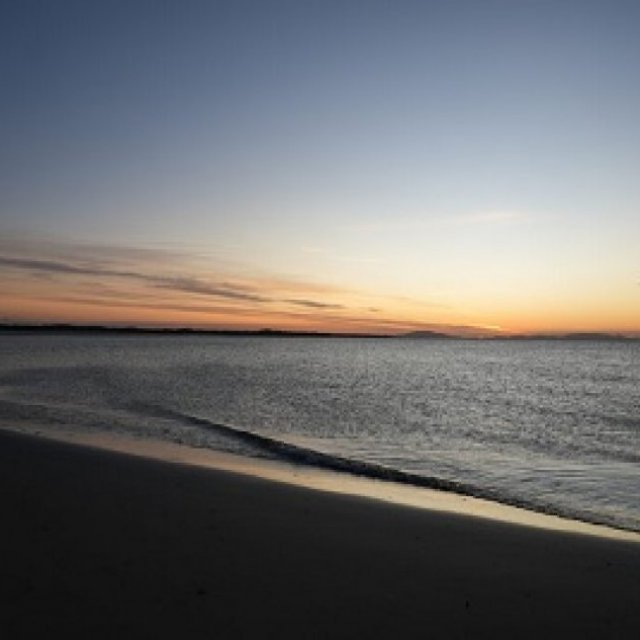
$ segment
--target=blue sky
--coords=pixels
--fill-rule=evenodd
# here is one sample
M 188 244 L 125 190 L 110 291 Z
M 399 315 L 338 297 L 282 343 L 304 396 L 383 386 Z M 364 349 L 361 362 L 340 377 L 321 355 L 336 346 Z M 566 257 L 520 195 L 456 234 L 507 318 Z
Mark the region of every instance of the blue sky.
M 377 300 L 364 306 L 384 309 L 384 318 L 427 324 L 466 324 L 519 329 L 569 327 L 640 329 L 639 204 L 640 114 L 640 5 L 633 2 L 458 1 L 392 2 L 26 2 L 3 2 L 0 38 L 1 77 L 0 231 L 12 256 L 44 257 L 54 242 L 70 261 L 84 244 L 111 247 L 114 262 L 125 248 L 180 250 L 185 260 L 171 275 L 254 279 L 257 289 L 274 279 L 343 291 L 342 307 L 349 296 Z M 66 287 L 81 305 L 77 284 L 57 273 L 51 286 L 51 305 Z M 3 291 L 14 306 L 16 282 L 35 273 L 13 266 L 6 275 L 13 285 Z M 615 309 L 608 320 L 602 316 L 602 308 Z M 549 308 L 547 327 L 540 308 Z

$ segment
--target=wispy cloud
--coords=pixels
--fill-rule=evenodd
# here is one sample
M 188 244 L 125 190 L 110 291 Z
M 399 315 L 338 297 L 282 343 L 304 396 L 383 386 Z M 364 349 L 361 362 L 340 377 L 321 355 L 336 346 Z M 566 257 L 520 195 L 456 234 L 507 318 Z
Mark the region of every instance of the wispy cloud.
M 285 302 L 296 305 L 316 309 L 343 309 L 346 307 L 341 304 L 326 303 L 313 300 L 297 299 L 286 299 L 282 301 Z
M 452 217 L 451 222 L 460 225 L 477 225 L 490 224 L 490 225 L 521 222 L 527 220 L 530 216 L 524 212 L 513 210 L 490 210 L 486 211 L 475 212 Z
M 284 303 L 304 308 L 334 310 L 345 309 L 346 305 L 330 300 L 317 299 L 317 295 L 341 295 L 345 292 L 338 287 L 316 283 L 309 283 L 270 276 L 245 278 L 240 283 L 227 278 L 219 279 L 210 274 L 194 275 L 194 265 L 190 264 L 188 257 L 174 251 L 155 248 L 149 250 L 132 247 L 114 247 L 112 252 L 108 246 L 93 246 L 57 244 L 49 241 L 40 244 L 31 240 L 9 250 L 5 243 L 0 243 L 0 248 L 5 250 L 0 256 L 0 269 L 7 269 L 31 276 L 59 277 L 73 285 L 78 292 L 82 289 L 86 295 L 91 286 L 97 287 L 94 292 L 109 289 L 105 297 L 114 299 L 119 296 L 126 298 L 131 295 L 123 281 L 143 286 L 148 292 L 163 291 L 203 298 L 222 299 L 235 302 L 262 305 Z M 93 279 L 93 284 L 88 286 L 76 281 L 83 276 Z M 31 255 L 37 251 L 43 252 L 45 257 Z M 313 294 L 292 297 L 292 293 Z M 166 267 L 174 273 L 164 271 Z
M 82 317 L 100 318 L 89 307 L 102 307 L 110 321 L 174 324 L 187 321 L 205 326 L 268 326 L 340 331 L 350 327 L 355 331 L 381 331 L 390 332 L 423 327 L 421 323 L 393 318 L 397 312 L 400 318 L 423 314 L 430 305 L 428 301 L 407 299 L 398 304 L 395 296 L 354 291 L 338 285 L 279 276 L 266 272 L 250 275 L 247 269 L 234 270 L 222 261 L 215 264 L 222 266 L 219 273 L 202 261 L 169 249 L 154 248 L 148 251 L 144 248 L 95 246 L 90 251 L 86 245 L 30 241 L 11 246 L 0 240 L 0 286 L 0 297 L 13 308 L 39 309 L 41 314 L 50 309 L 53 317 L 77 313 Z
M 228 284 L 220 285 L 200 280 L 190 277 L 178 277 L 123 270 L 75 265 L 60 261 L 16 258 L 4 256 L 0 256 L 0 266 L 30 271 L 45 272 L 51 274 L 78 275 L 94 276 L 112 278 L 124 278 L 142 281 L 158 288 L 166 289 L 208 296 L 256 302 L 268 302 L 269 298 L 245 291 L 243 287 L 236 287 Z
M 374 256 L 347 255 L 337 252 L 333 249 L 317 247 L 309 247 L 307 246 L 300 249 L 301 253 L 321 259 L 323 262 L 346 263 L 379 265 L 387 263 L 387 260 Z
M 145 276 L 145 279 L 151 282 L 158 288 L 166 289 L 194 294 L 202 296 L 208 296 L 262 303 L 271 301 L 270 298 L 246 291 L 243 287 L 226 283 L 222 284 L 216 284 L 189 277 Z
M 0 236 L 0 253 L 15 256 L 45 257 L 48 259 L 87 265 L 101 266 L 114 265 L 136 264 L 146 262 L 160 262 L 165 265 L 184 262 L 183 261 L 194 257 L 194 252 L 181 245 L 173 243 L 166 246 L 140 246 L 105 244 L 90 242 L 67 242 L 53 237 L 27 234 L 23 233 L 7 233 L 3 232 Z
M 403 215 L 390 216 L 382 219 L 373 219 L 350 224 L 345 227 L 346 231 L 352 232 L 378 234 L 405 234 L 437 229 L 453 225 L 495 225 L 522 222 L 531 218 L 530 214 L 524 211 L 512 210 L 497 210 L 493 209 L 460 213 L 429 211 L 421 212 L 417 211 L 409 216 Z
M 0 256 L 0 266 L 29 271 L 39 271 L 51 273 L 100 276 L 98 275 L 112 275 L 128 277 L 134 277 L 139 275 L 131 272 L 125 272 L 80 266 L 59 261 L 27 258 L 17 258 L 9 256 Z
M 390 216 L 389 218 L 368 220 L 345 225 L 345 230 L 349 232 L 366 233 L 382 233 L 411 232 L 424 230 L 434 226 L 434 218 L 431 216 L 422 217 L 418 216 L 407 218 Z

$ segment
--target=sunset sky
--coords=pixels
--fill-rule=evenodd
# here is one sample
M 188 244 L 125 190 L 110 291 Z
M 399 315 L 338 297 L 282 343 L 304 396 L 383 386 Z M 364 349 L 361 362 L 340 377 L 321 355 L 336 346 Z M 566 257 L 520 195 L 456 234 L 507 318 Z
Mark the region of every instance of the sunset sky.
M 0 321 L 106 323 L 139 325 L 394 332 L 423 328 L 468 332 L 610 331 L 640 333 L 640 2 L 575 0 L 271 1 L 3 1 L 0 16 Z

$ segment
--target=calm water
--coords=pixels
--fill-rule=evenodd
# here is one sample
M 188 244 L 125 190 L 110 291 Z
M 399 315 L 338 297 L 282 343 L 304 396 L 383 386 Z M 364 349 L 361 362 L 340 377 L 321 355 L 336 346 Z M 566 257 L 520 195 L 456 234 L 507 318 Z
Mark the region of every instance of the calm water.
M 0 335 L 0 423 L 98 430 L 147 436 L 256 456 L 289 458 L 300 450 L 285 447 L 274 451 L 273 439 L 323 453 L 409 472 L 418 476 L 454 481 L 465 491 L 585 519 L 640 530 L 640 343 L 605 342 L 443 341 L 177 336 L 60 335 Z M 272 439 L 248 438 L 225 425 Z M 363 469 L 376 475 L 378 466 Z

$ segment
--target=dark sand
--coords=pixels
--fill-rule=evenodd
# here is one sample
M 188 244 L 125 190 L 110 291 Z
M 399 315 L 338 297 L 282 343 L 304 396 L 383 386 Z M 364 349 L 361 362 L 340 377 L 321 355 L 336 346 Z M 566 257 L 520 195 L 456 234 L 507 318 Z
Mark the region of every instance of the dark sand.
M 392 505 L 361 498 L 319 492 L 229 473 L 161 462 L 0 432 L 0 483 L 2 499 L 0 590 L 0 637 L 5 638 L 114 638 L 119 637 L 248 638 L 496 638 L 638 638 L 640 633 L 640 544 L 548 531 Z

